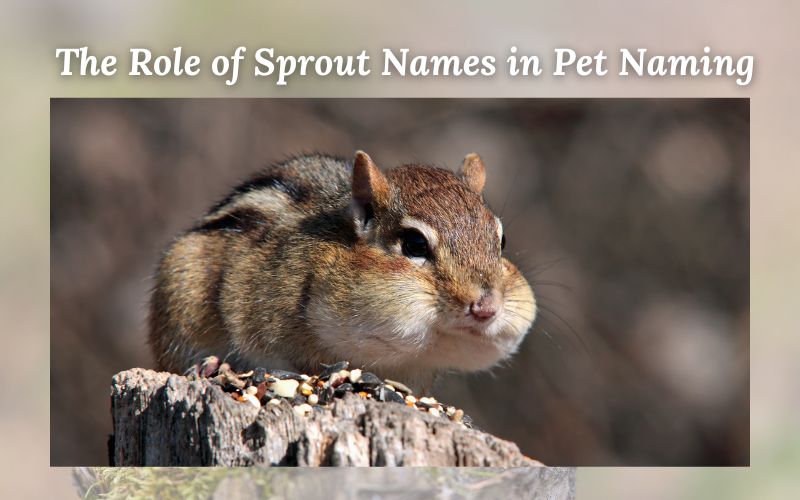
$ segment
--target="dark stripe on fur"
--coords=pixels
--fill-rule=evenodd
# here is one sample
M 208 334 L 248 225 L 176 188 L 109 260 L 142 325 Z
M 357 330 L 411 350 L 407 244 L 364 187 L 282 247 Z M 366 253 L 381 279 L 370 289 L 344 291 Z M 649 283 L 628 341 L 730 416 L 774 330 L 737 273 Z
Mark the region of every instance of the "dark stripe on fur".
M 236 232 L 246 232 L 254 229 L 263 226 L 266 222 L 262 213 L 256 210 L 247 208 L 242 208 L 215 218 L 208 219 L 191 230 L 193 232 L 225 231 Z
M 265 189 L 274 189 L 284 193 L 290 197 L 295 203 L 302 203 L 308 200 L 310 195 L 306 187 L 294 181 L 283 173 L 273 173 L 259 175 L 241 184 L 234 189 L 232 193 L 212 208 L 209 213 L 212 214 L 225 206 L 237 198 L 250 192 Z

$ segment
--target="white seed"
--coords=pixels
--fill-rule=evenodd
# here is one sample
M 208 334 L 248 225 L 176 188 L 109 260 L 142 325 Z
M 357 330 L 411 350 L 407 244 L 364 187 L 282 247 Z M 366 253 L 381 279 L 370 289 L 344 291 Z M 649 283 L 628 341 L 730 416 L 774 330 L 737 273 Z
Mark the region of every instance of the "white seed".
M 293 411 L 299 416 L 304 416 L 312 412 L 312 407 L 306 403 L 293 407 Z
M 362 370 L 360 369 L 355 369 L 351 371 L 349 375 L 349 379 L 351 383 L 356 383 L 361 378 Z
M 440 416 L 440 413 L 438 409 L 434 408 L 429 408 L 427 412 L 436 417 Z
M 347 370 L 341 370 L 337 373 L 340 377 L 345 379 L 349 378 L 350 372 Z
M 384 384 L 384 386 L 385 388 L 390 390 L 396 392 L 396 390 L 394 386 L 388 384 Z
M 279 380 L 271 384 L 270 387 L 278 396 L 289 398 L 294 397 L 297 391 L 299 384 L 298 380 L 288 379 L 283 380 Z
M 419 402 L 432 406 L 437 404 L 437 402 L 435 398 L 431 397 L 423 397 L 419 399 Z
M 319 402 L 319 398 L 318 395 L 314 394 L 310 394 L 307 399 L 309 404 L 314 405 L 318 403 Z
M 451 417 L 455 414 L 456 410 L 455 407 L 451 406 L 448 406 L 446 410 L 446 414 Z
M 313 391 L 313 389 L 310 385 L 305 382 L 303 382 L 300 386 L 300 391 L 302 395 L 306 396 L 310 395 Z
M 268 401 L 268 404 L 273 405 L 280 405 L 281 401 L 281 400 L 277 398 L 273 398 Z
M 405 401 L 409 403 L 414 404 L 417 402 L 416 398 L 412 395 L 408 395 L 405 397 Z
M 246 394 L 243 394 L 240 400 L 243 402 L 247 402 L 254 406 L 254 407 L 258 408 L 262 407 L 259 401 L 254 395 L 248 393 L 244 393 Z
M 246 393 L 252 395 L 253 395 L 257 394 L 258 390 L 258 388 L 254 386 L 250 386 L 246 388 Z
M 300 377 L 303 381 L 308 381 L 310 378 L 311 377 L 306 374 L 301 374 Z

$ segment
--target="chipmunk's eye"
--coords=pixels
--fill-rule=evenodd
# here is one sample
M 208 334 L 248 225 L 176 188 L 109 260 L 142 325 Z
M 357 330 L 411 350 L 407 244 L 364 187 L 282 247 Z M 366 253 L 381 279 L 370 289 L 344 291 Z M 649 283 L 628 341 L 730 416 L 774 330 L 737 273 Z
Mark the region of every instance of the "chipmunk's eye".
M 404 255 L 410 258 L 430 258 L 430 249 L 426 238 L 419 231 L 412 229 L 404 229 L 401 235 L 401 250 Z
M 506 244 L 506 236 L 503 234 L 501 238 L 501 250 L 502 252 L 505 248 Z

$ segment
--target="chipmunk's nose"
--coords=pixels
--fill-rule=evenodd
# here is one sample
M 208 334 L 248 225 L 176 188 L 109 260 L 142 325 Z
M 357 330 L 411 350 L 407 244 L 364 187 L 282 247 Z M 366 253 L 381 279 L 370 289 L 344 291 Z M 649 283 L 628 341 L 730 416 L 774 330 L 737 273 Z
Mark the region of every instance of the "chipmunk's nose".
M 470 306 L 470 315 L 476 320 L 480 322 L 486 321 L 494 317 L 498 313 L 502 306 L 500 297 L 498 292 L 493 290 L 491 291 L 485 291 L 477 301 L 473 302 Z

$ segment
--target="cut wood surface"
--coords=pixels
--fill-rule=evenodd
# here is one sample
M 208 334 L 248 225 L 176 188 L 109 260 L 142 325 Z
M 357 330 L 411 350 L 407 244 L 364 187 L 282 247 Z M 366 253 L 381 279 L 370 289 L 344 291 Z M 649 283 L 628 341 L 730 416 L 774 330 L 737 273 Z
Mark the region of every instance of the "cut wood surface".
M 308 416 L 297 415 L 287 400 L 257 408 L 249 404 L 237 402 L 207 379 L 190 380 L 182 376 L 136 368 L 114 375 L 111 387 L 111 407 L 114 430 L 109 446 L 111 464 L 118 466 L 197 466 L 288 465 L 311 466 L 468 466 L 501 467 L 541 466 L 539 462 L 524 456 L 515 444 L 481 431 L 398 404 L 364 399 L 351 393 L 336 401 L 331 409 L 318 408 Z

